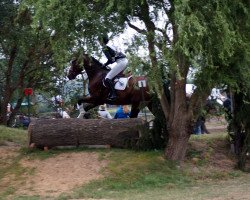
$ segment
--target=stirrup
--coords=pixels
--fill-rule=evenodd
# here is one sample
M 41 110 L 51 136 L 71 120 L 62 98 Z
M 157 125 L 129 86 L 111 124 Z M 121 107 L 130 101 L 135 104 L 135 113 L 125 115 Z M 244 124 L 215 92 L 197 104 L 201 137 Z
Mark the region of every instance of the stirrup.
M 109 94 L 107 98 L 107 100 L 112 101 L 116 100 L 117 99 L 117 95 L 111 95 Z
M 102 80 L 102 82 L 103 86 L 107 88 L 109 87 L 107 82 L 106 81 L 104 77 Z M 115 84 L 113 80 L 109 79 L 113 84 Z

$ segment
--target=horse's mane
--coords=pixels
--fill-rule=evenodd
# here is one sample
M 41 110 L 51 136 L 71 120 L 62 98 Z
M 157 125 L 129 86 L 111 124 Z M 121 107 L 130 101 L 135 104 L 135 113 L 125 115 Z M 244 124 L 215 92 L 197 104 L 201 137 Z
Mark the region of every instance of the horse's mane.
M 95 64 L 100 66 L 101 68 L 102 64 L 102 62 L 101 64 L 98 60 L 91 56 L 91 59 Z
M 85 66 L 84 67 L 86 72 L 87 72 L 89 79 L 92 77 L 92 78 L 96 76 L 98 72 L 104 73 L 103 72 L 105 71 L 106 73 L 106 70 L 102 68 L 102 66 L 103 64 L 93 57 L 91 56 L 85 55 L 85 58 L 87 62 Z

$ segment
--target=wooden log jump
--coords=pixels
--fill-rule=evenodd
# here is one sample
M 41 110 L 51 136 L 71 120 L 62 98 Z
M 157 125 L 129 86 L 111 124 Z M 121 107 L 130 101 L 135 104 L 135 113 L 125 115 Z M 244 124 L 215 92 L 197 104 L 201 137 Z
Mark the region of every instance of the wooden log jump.
M 71 118 L 69 119 L 49 119 L 37 120 L 30 123 L 28 130 L 28 141 L 29 147 L 50 148 L 60 146 L 77 146 L 100 145 L 110 145 L 111 147 L 126 148 L 132 143 L 136 143 L 139 137 L 141 128 L 146 124 L 142 119 L 137 118 L 125 119 L 87 119 Z

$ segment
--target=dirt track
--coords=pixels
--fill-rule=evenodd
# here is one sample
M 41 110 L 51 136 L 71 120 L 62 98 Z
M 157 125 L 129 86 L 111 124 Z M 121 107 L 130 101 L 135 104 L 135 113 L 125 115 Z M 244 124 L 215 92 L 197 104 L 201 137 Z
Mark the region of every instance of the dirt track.
M 24 170 L 26 171 L 22 176 L 22 178 L 16 179 L 15 175 L 6 176 L 1 180 L 0 185 L 0 191 L 5 191 L 10 185 L 18 189 L 14 194 L 21 195 L 36 195 L 38 194 L 43 196 L 47 194 L 51 196 L 55 196 L 60 194 L 60 193 L 72 191 L 73 188 L 77 187 L 96 179 L 102 178 L 100 171 L 107 163 L 106 161 L 101 161 L 98 157 L 97 153 L 84 152 L 80 152 L 74 153 L 69 152 L 67 153 L 63 153 L 47 159 L 43 160 L 35 159 L 37 160 L 32 160 L 24 159 L 19 162 Z M 19 147 L 13 146 L 0 146 L 0 155 L 2 162 L 4 159 L 6 167 L 13 165 L 13 159 L 18 156 Z

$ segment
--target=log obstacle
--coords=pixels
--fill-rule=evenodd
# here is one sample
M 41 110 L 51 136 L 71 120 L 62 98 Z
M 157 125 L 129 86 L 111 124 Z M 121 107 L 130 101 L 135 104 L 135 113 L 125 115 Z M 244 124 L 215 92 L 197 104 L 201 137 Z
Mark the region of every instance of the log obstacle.
M 138 118 L 122 119 L 87 119 L 71 118 L 69 119 L 46 119 L 36 120 L 30 123 L 28 130 L 28 143 L 29 147 L 48 148 L 56 147 L 60 146 L 77 146 L 102 145 L 106 145 L 111 147 L 126 148 L 130 147 L 132 143 L 135 143 L 139 139 L 140 131 L 145 124 L 143 120 Z

